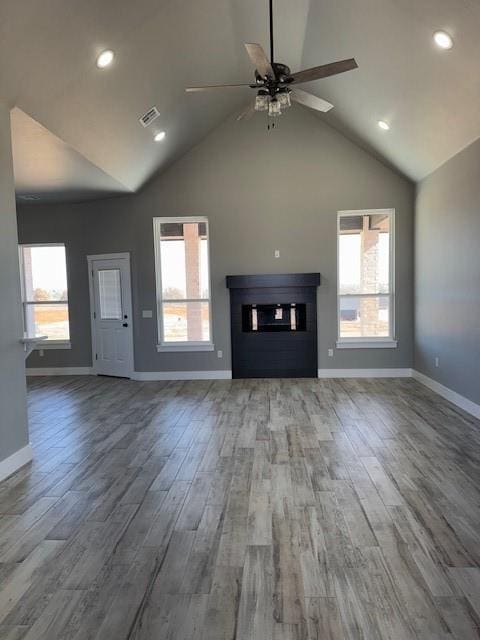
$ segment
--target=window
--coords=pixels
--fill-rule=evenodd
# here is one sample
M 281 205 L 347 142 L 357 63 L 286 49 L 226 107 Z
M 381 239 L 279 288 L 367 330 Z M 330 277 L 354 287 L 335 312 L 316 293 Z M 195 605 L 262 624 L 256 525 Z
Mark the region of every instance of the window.
M 211 334 L 211 306 L 208 231 L 208 219 L 201 217 L 185 218 L 154 218 L 155 263 L 156 267 L 159 350 L 213 350 Z
M 374 210 L 366 211 L 340 212 L 338 216 L 338 337 L 337 348 L 377 347 L 395 347 L 394 332 L 393 258 L 394 252 L 394 210 Z
M 121 280 L 120 269 L 114 268 L 112 269 L 98 269 L 98 292 L 100 320 L 122 320 L 122 303 Z
M 48 336 L 48 342 L 52 345 L 57 344 L 68 343 L 70 338 L 69 323 L 68 293 L 65 246 L 58 244 L 49 245 L 20 245 L 20 261 L 22 297 L 24 317 L 24 330 L 28 337 Z

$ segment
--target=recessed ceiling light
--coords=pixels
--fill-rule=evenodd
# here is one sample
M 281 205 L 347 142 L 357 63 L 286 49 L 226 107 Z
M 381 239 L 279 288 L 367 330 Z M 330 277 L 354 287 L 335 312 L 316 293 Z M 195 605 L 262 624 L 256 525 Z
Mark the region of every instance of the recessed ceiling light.
M 390 127 L 388 123 L 382 120 L 380 120 L 379 122 L 378 120 L 378 125 L 381 129 L 386 131 L 390 130 Z
M 154 140 L 155 142 L 159 142 L 163 140 L 165 138 L 166 134 L 166 132 L 164 131 L 160 131 L 154 136 Z
M 453 46 L 453 40 L 451 36 L 446 32 L 441 30 L 434 33 L 434 40 L 438 47 L 445 50 L 450 50 Z
M 111 50 L 104 50 L 97 58 L 97 59 L 96 63 L 98 68 L 103 68 L 108 67 L 113 61 L 115 53 Z

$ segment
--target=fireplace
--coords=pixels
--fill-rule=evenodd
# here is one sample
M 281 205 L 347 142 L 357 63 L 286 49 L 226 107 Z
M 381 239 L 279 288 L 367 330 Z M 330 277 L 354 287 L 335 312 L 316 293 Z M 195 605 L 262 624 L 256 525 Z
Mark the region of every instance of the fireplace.
M 320 273 L 309 273 L 305 274 L 283 274 L 227 276 L 227 286 L 230 291 L 232 358 L 232 374 L 234 378 L 283 377 L 317 377 L 317 337 L 316 290 L 320 283 Z

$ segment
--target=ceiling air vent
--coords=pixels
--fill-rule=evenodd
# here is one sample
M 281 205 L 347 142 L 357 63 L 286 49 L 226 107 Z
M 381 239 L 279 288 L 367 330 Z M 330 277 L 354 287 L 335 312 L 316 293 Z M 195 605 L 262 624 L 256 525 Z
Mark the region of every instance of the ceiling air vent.
M 146 112 L 139 120 L 143 127 L 145 128 L 149 126 L 160 114 L 158 110 L 154 105 L 153 107 Z

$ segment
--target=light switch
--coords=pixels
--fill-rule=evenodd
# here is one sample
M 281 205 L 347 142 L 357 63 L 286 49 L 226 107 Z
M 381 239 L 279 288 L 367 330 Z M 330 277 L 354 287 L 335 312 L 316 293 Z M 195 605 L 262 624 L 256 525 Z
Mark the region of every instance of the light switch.
M 152 310 L 142 310 L 142 318 L 151 318 L 153 317 L 153 313 Z
M 275 258 L 279 258 L 280 256 L 280 250 L 276 249 L 274 252 L 274 254 Z

